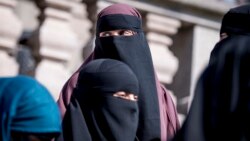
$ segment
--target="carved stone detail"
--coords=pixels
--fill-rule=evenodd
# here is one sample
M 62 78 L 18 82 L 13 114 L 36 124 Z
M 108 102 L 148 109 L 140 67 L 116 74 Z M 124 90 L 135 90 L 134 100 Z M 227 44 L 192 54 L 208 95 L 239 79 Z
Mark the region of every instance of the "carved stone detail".
M 171 36 L 172 35 L 176 34 L 178 31 L 178 29 L 181 25 L 180 21 L 175 19 L 164 16 L 156 15 L 158 14 L 149 13 L 145 15 L 146 21 L 145 26 L 147 33 L 147 37 L 151 51 L 153 60 L 157 75 L 158 75 L 160 81 L 166 84 L 171 84 L 174 76 L 178 68 L 178 59 L 174 55 L 169 49 L 169 48 L 173 43 Z
M 68 67 L 68 63 L 71 58 L 72 60 L 73 51 L 79 47 L 79 41 L 77 37 L 70 24 L 70 21 L 72 17 L 71 12 L 72 5 L 71 1 L 61 0 L 60 1 L 56 0 L 43 0 L 38 3 L 39 8 L 41 9 L 40 22 L 40 26 L 39 31 L 37 35 L 39 40 L 40 45 L 39 54 L 41 55 L 42 59 L 37 68 L 36 73 L 36 78 L 44 84 L 52 93 L 55 99 L 57 99 L 61 89 L 62 89 L 63 85 L 67 80 L 70 76 L 71 73 Z
M 10 56 L 11 53 L 12 55 L 16 51 L 18 38 L 21 34 L 22 30 L 22 26 L 21 22 L 14 13 L 14 7 L 15 9 L 17 3 L 16 0 L 0 0 L 0 15 L 1 19 L 0 34 L 0 73 L 1 76 L 12 76 L 17 74 L 18 72 L 18 65 L 16 61 L 14 56 Z

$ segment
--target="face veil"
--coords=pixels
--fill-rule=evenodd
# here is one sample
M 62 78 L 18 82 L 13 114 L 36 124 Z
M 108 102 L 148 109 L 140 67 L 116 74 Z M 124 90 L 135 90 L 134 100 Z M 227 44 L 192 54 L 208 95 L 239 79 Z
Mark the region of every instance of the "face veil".
M 108 58 L 115 59 L 121 61 L 125 63 L 133 70 L 137 77 L 139 81 L 140 88 L 139 99 L 139 107 L 140 111 L 139 116 L 139 125 L 137 133 L 138 138 L 142 140 L 147 140 L 156 139 L 161 137 L 160 128 L 160 119 L 159 106 L 156 87 L 155 76 L 152 59 L 149 47 L 143 32 L 142 31 L 141 20 L 137 17 L 129 15 L 113 14 L 115 15 L 106 15 L 99 18 L 97 22 L 96 45 L 94 52 L 94 59 L 104 58 Z M 116 30 L 119 29 L 127 29 L 136 32 L 136 34 L 132 36 L 117 36 L 103 37 L 99 37 L 99 33 L 105 31 Z
M 130 68 L 124 63 L 116 60 L 108 59 L 96 59 L 87 64 L 80 72 L 78 82 L 73 94 L 63 122 L 63 134 L 57 139 L 60 141 L 62 140 L 67 141 L 115 141 L 134 141 L 136 138 L 136 133 L 138 125 L 139 110 L 137 101 L 128 100 L 118 97 L 114 97 L 113 94 L 119 91 L 123 91 L 127 93 L 131 93 L 138 96 L 139 90 L 139 86 L 137 78 Z
M 142 30 L 142 22 L 140 13 L 134 8 L 125 4 L 114 4 L 103 9 L 98 15 L 98 20 L 96 28 L 95 49 L 91 54 L 84 62 L 81 66 L 70 78 L 65 84 L 62 89 L 58 102 L 62 116 L 62 117 L 66 116 L 65 111 L 66 113 L 68 105 L 75 106 L 71 99 L 73 91 L 76 86 L 80 70 L 91 61 L 102 58 L 109 58 L 121 61 L 128 65 L 136 75 L 140 83 L 139 104 L 140 113 L 139 111 L 140 120 L 137 135 L 140 140 L 146 140 L 159 139 L 166 140 L 169 138 L 173 137 L 179 127 L 180 127 L 176 109 L 173 101 L 168 90 L 160 83 L 154 71 L 150 50 L 146 39 Z M 121 36 L 100 38 L 99 36 L 100 32 L 107 31 L 111 31 L 114 30 L 130 30 L 137 33 L 132 36 Z

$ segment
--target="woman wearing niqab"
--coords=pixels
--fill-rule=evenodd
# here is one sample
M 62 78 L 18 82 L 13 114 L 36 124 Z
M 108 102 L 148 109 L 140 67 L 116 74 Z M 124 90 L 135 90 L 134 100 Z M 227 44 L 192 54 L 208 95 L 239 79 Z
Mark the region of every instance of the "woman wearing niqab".
M 77 85 L 74 91 L 63 121 L 63 134 L 57 140 L 72 141 L 133 141 L 137 139 L 136 134 L 138 123 L 139 112 L 138 107 L 137 99 L 126 99 L 123 97 L 114 96 L 119 92 L 123 92 L 127 95 L 131 95 L 137 97 L 139 92 L 139 84 L 135 75 L 129 67 L 124 63 L 117 60 L 109 59 L 97 59 L 92 61 L 82 68 L 79 74 Z
M 137 137 L 141 140 L 146 141 L 156 139 L 166 140 L 174 135 L 179 126 L 176 109 L 168 91 L 160 84 L 155 74 L 150 50 L 142 29 L 141 14 L 134 8 L 124 4 L 114 4 L 102 10 L 98 15 L 98 19 L 96 27 L 96 33 L 95 48 L 93 52 L 90 56 L 84 63 L 81 68 L 86 64 L 92 60 L 103 58 L 109 58 L 121 61 L 127 64 L 133 71 L 139 80 L 140 90 L 138 103 L 139 105 L 139 123 L 137 133 Z M 58 102 L 63 117 L 67 106 L 68 105 L 79 74 L 79 69 L 65 84 L 60 95 Z M 120 30 L 123 29 L 130 30 L 136 33 L 132 36 L 118 36 L 100 37 L 100 32 L 115 30 Z
M 190 109 L 189 113 L 182 127 L 175 137 L 173 141 L 219 141 L 223 140 L 238 141 L 245 141 L 250 140 L 250 72 L 250 45 L 249 14 L 250 5 L 232 9 L 226 14 L 226 18 L 233 17 L 237 19 L 228 19 L 223 22 L 221 31 L 229 35 L 216 44 L 211 54 L 210 62 L 202 74 L 197 83 L 195 94 Z M 243 21 L 248 23 L 248 27 L 244 26 L 247 23 L 240 23 Z M 228 21 L 232 21 L 237 20 L 232 23 L 227 23 Z M 236 16 L 238 13 L 239 17 Z
M 220 34 L 220 40 L 222 40 L 232 35 L 250 35 L 250 25 L 249 27 L 250 21 L 250 4 L 247 4 L 243 5 L 232 8 L 223 16 L 221 25 Z M 209 61 L 211 61 L 215 58 L 212 57 L 213 56 L 213 52 L 216 52 L 216 46 L 215 46 L 211 53 L 211 58 L 210 59 Z
M 249 25 L 250 19 L 249 14 L 250 16 L 250 4 L 246 4 L 244 5 L 238 6 L 230 9 L 223 17 L 221 26 L 220 33 L 221 34 L 225 33 L 229 35 L 227 36 L 234 35 L 249 35 L 250 33 L 250 29 Z

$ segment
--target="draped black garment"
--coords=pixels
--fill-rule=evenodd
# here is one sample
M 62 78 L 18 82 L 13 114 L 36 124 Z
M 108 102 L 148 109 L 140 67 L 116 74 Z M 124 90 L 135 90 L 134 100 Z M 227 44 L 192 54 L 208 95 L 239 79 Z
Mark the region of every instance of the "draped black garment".
M 245 141 L 250 140 L 250 68 L 250 37 L 241 35 L 232 35 L 216 44 L 208 66 L 202 74 L 197 84 L 193 101 L 191 105 L 190 111 L 181 129 L 174 138 L 174 141 L 220 141 L 224 140 L 237 141 Z
M 136 133 L 138 125 L 138 121 L 139 113 L 137 101 L 133 101 L 112 96 L 113 94 L 119 91 L 123 91 L 127 93 L 131 93 L 138 96 L 139 90 L 139 85 L 136 76 L 128 66 L 122 62 L 110 59 L 98 59 L 92 61 L 85 66 L 80 72 L 78 79 L 76 88 L 75 88 L 68 108 L 63 121 L 63 133 L 59 139 L 59 140 L 72 141 L 132 141 L 136 140 Z
M 138 103 L 140 111 L 139 114 L 139 124 L 138 128 L 137 135 L 140 140 L 147 141 L 161 138 L 160 121 L 159 105 L 158 101 L 156 85 L 155 76 L 152 59 L 149 47 L 143 32 L 142 27 L 141 19 L 137 17 L 128 15 L 116 14 L 112 15 L 108 15 L 100 17 L 97 22 L 96 42 L 96 46 L 94 52 L 94 59 L 103 58 L 109 58 L 119 60 L 127 64 L 133 71 L 136 75 L 139 81 L 140 90 Z M 136 32 L 136 34 L 132 36 L 117 36 L 103 37 L 99 37 L 99 33 L 105 31 L 116 30 L 118 29 L 127 29 L 132 30 Z

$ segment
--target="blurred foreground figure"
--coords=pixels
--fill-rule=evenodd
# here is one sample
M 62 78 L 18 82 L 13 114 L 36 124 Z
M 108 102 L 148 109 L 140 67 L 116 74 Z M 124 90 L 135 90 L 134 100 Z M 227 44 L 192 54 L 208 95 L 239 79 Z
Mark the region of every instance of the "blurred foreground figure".
M 231 35 L 220 41 L 215 47 L 208 66 L 203 73 L 198 81 L 193 101 L 188 115 L 181 129 L 177 134 L 174 141 L 220 141 L 224 140 L 237 141 L 246 141 L 250 140 L 250 68 L 250 35 Z
M 118 60 L 123 62 L 129 66 L 135 74 L 139 82 L 139 86 L 140 88 L 138 97 L 139 115 L 139 123 L 137 131 L 137 136 L 139 140 L 146 141 L 156 139 L 164 141 L 173 137 L 179 127 L 179 122 L 177 116 L 177 111 L 169 93 L 164 86 L 160 84 L 155 73 L 150 50 L 142 28 L 142 22 L 140 13 L 134 8 L 128 5 L 122 4 L 114 4 L 107 7 L 98 14 L 98 19 L 96 27 L 96 33 L 95 48 L 93 52 L 81 67 L 83 67 L 92 60 L 104 58 L 108 58 Z M 74 73 L 64 86 L 60 95 L 58 102 L 62 115 L 63 116 L 70 101 L 73 89 L 75 88 L 80 69 Z
M 223 17 L 220 32 L 220 34 L 221 40 L 229 36 L 234 35 L 250 35 L 250 4 L 245 4 L 247 5 L 243 5 L 230 9 Z
M 137 96 L 139 92 L 139 84 L 135 75 L 127 65 L 119 61 L 110 59 L 97 59 L 89 63 L 81 70 L 78 78 L 77 85 L 72 95 L 71 100 L 64 117 L 63 122 L 63 134 L 58 139 L 58 141 L 129 141 L 136 141 L 136 132 L 138 125 L 138 120 L 139 114 L 137 102 Z
M 61 120 L 58 108 L 54 100 L 46 88 L 39 83 L 31 77 L 23 76 L 18 76 L 14 77 L 1 77 L 0 80 L 0 140 L 3 141 L 50 141 L 57 136 L 58 136 L 61 131 L 61 127 L 60 124 Z

